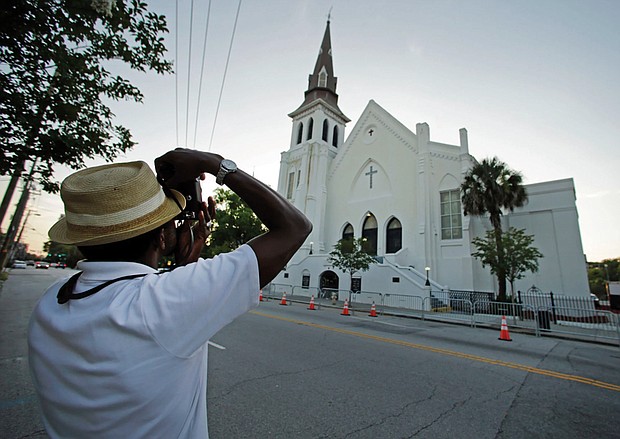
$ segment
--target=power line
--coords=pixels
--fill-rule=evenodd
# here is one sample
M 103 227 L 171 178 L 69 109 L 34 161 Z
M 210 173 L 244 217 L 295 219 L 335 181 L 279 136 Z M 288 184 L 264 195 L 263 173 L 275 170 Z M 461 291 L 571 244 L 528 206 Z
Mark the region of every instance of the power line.
M 191 65 L 193 38 L 193 28 L 194 0 L 191 0 L 190 11 L 187 78 L 186 90 L 185 129 L 185 141 L 184 146 L 189 147 L 188 137 L 189 133 L 191 74 L 192 76 Z M 202 86 L 205 67 L 208 33 L 210 21 L 211 0 L 209 0 L 206 18 L 205 31 L 203 44 L 201 68 L 200 74 L 196 107 L 195 123 L 192 147 L 196 148 L 196 142 L 202 92 Z M 179 145 L 179 126 L 182 121 L 179 105 L 179 32 L 179 0 L 175 1 L 175 11 L 176 15 L 175 20 L 176 31 L 175 48 L 175 62 L 178 66 L 175 70 L 175 87 L 176 135 L 177 145 Z M 235 36 L 242 0 L 239 0 L 234 23 L 219 95 L 213 123 L 211 136 L 209 144 L 210 151 L 212 144 L 220 107 Z
M 187 87 L 186 110 L 185 136 L 185 142 L 184 146 L 187 147 L 188 143 L 188 134 L 189 126 L 188 128 L 189 118 L 189 111 L 190 89 L 191 59 L 192 44 L 193 24 L 193 16 L 194 0 L 191 0 L 190 9 L 190 19 L 189 36 L 188 59 Z
M 226 63 L 219 96 L 213 124 L 211 136 L 208 149 L 210 152 L 211 148 L 214 134 L 218 115 L 222 96 L 229 63 L 230 58 L 238 20 L 242 0 L 239 0 L 238 6 L 237 10 L 230 44 Z
M 199 79 L 199 87 L 197 99 L 196 110 L 196 114 L 194 131 L 193 142 L 193 148 L 195 149 L 196 140 L 198 123 L 199 119 L 200 106 L 202 85 L 206 55 L 207 39 L 209 24 L 210 12 L 211 4 L 211 0 L 209 0 L 208 5 L 206 20 L 205 34 L 204 36 L 202 58 L 201 71 Z
M 179 33 L 178 6 L 179 0 L 176 0 L 175 5 L 175 115 L 176 137 L 176 143 L 175 147 L 179 145 L 179 116 L 178 93 L 178 45 Z

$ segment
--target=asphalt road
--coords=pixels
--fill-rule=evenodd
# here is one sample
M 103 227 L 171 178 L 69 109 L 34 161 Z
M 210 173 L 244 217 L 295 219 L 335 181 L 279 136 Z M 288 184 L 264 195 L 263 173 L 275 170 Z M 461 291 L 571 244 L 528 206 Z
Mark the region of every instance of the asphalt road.
M 284 307 L 273 301 L 261 303 L 256 310 L 242 317 L 216 335 L 210 348 L 209 381 L 209 426 L 212 439 L 249 438 L 519 438 L 619 438 L 616 416 L 620 411 L 620 348 L 512 333 L 512 342 L 499 341 L 497 331 L 432 322 L 384 317 L 372 318 L 361 312 L 345 318 L 338 310 L 325 309 L 310 311 L 300 304 Z M 13 270 L 0 293 L 0 438 L 46 437 L 38 417 L 36 401 L 27 372 L 25 333 L 30 310 L 46 286 L 59 276 L 70 276 L 71 270 L 29 270 Z
M 620 411 L 620 348 L 511 333 L 512 342 L 498 341 L 498 331 L 413 320 L 381 317 L 374 319 L 364 313 L 349 317 L 341 316 L 338 310 L 309 311 L 301 304 L 285 307 L 273 302 L 262 303 L 256 311 L 242 317 L 215 336 L 212 341 L 227 349 L 210 348 L 209 417 L 211 438 L 375 438 L 607 438 L 618 437 L 617 416 Z
M 0 291 L 0 437 L 7 439 L 14 438 L 47 438 L 39 418 L 36 397 L 30 379 L 27 362 L 27 325 L 32 309 L 45 289 L 58 278 L 70 275 L 76 271 L 68 269 L 37 269 L 30 267 L 26 269 L 11 269 L 8 281 L 4 282 Z

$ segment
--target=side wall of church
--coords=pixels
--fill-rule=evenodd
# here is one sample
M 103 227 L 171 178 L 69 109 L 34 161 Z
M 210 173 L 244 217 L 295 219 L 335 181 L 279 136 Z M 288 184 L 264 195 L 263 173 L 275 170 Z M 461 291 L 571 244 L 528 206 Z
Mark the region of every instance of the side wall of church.
M 523 278 L 515 281 L 514 290 L 525 292 L 533 285 L 546 292 L 552 291 L 558 294 L 587 297 L 589 293 L 586 263 L 582 245 L 575 199 L 574 184 L 572 178 L 526 185 L 529 200 L 525 206 L 505 215 L 503 219 L 503 227 L 506 231 L 510 227 L 525 229 L 526 233 L 534 236 L 533 245 L 545 256 L 539 260 L 539 271 L 535 273 L 527 272 Z M 490 276 L 488 267 L 484 269 L 479 261 L 473 259 L 474 280 L 474 289 L 485 291 L 497 290 L 497 283 L 494 277 Z M 474 236 L 483 237 L 486 231 L 492 229 L 488 217 L 476 217 L 471 220 Z M 506 288 L 510 291 L 509 283 Z
M 430 212 L 429 217 L 431 222 L 429 238 L 431 251 L 427 261 L 432 278 L 437 280 L 442 286 L 455 289 L 471 289 L 471 269 L 466 267 L 471 264 L 469 233 L 461 226 L 460 231 L 461 235 L 453 237 L 448 233 L 446 237 L 442 231 L 442 217 L 441 194 L 451 192 L 460 207 L 460 184 L 462 180 L 461 151 L 460 146 L 441 144 L 431 141 L 429 145 L 431 167 L 430 180 L 427 188 L 429 199 L 428 208 Z M 460 221 L 463 222 L 462 214 Z
M 515 282 L 515 290 L 525 291 L 533 285 L 545 291 L 574 296 L 589 296 L 589 286 L 587 278 L 587 266 L 582 245 L 577 213 L 574 183 L 572 179 L 565 179 L 534 184 L 526 186 L 529 196 L 529 203 L 506 217 L 507 226 L 526 229 L 526 233 L 534 235 L 535 239 L 533 245 L 539 249 L 544 257 L 539 260 L 539 271 Z

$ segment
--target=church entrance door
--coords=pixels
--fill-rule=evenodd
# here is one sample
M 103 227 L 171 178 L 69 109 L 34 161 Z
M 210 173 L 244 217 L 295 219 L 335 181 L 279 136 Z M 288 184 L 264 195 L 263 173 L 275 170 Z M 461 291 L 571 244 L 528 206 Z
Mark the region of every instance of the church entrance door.
M 335 290 L 336 294 L 339 287 L 339 279 L 337 274 L 332 271 L 328 270 L 323 272 L 320 276 L 320 282 L 319 282 L 321 293 L 321 297 L 326 298 L 330 298 L 332 294 Z

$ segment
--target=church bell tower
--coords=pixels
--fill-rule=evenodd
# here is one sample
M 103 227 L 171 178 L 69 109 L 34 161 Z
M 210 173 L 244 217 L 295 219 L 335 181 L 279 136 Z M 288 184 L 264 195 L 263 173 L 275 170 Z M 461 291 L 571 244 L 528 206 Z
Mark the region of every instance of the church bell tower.
M 334 75 L 330 31 L 330 23 L 329 18 L 313 72 L 309 77 L 308 85 L 303 102 L 299 107 L 288 115 L 292 120 L 292 135 L 289 149 L 281 153 L 278 192 L 284 196 L 306 215 L 313 224 L 313 231 L 298 253 L 304 256 L 308 254 L 329 252 L 325 245 L 325 233 L 324 228 L 328 170 L 344 141 L 346 123 L 350 121 L 338 107 L 338 96 L 336 92 L 337 79 Z

